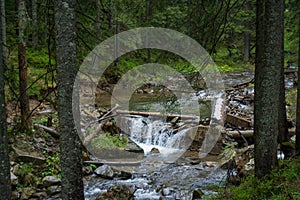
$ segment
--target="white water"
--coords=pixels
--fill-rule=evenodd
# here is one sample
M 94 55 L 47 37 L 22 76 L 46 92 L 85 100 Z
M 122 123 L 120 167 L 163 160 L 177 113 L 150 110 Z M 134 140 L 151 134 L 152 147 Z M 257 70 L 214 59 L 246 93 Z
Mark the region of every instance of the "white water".
M 127 126 L 126 130 L 126 134 L 130 135 L 130 138 L 144 150 L 145 155 L 149 154 L 154 147 L 159 150 L 160 155 L 165 156 L 172 154 L 180 154 L 184 152 L 188 148 L 189 144 L 187 144 L 186 139 L 186 132 L 189 130 L 187 129 L 182 130 L 175 133 L 170 123 L 164 122 L 161 120 L 152 120 L 149 118 L 141 117 L 135 118 L 137 117 L 124 117 L 120 120 L 124 120 L 122 124 Z

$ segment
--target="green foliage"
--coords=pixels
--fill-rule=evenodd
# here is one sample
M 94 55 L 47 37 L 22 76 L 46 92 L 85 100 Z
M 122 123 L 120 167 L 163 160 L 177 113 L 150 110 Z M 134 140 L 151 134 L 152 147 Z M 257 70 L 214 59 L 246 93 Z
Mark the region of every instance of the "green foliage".
M 118 135 L 112 135 L 109 133 L 101 133 L 103 134 L 98 134 L 100 135 L 96 138 L 92 140 L 92 145 L 98 148 L 112 149 L 113 148 L 124 148 L 127 143 L 128 143 L 128 139 L 124 136 Z
M 60 155 L 58 154 L 53 154 L 53 155 L 46 158 L 46 169 L 48 170 L 43 171 L 41 175 L 42 175 L 42 177 L 48 176 L 50 175 L 59 177 L 61 176 L 60 171 L 61 173 L 60 166 Z
M 17 175 L 21 176 L 22 177 L 26 176 L 25 175 L 30 173 L 33 172 L 33 164 L 31 163 L 25 163 L 21 162 L 19 163 L 21 167 L 17 170 Z
M 211 196 L 207 199 L 228 199 L 232 200 L 249 199 L 253 200 L 258 199 L 300 199 L 299 189 L 300 185 L 299 174 L 300 176 L 300 160 L 298 157 L 297 159 L 283 160 L 280 164 L 279 168 L 273 170 L 272 174 L 260 180 L 252 175 L 248 176 L 242 183 L 240 186 L 232 186 L 226 189 L 220 189 L 220 193 L 216 195 Z

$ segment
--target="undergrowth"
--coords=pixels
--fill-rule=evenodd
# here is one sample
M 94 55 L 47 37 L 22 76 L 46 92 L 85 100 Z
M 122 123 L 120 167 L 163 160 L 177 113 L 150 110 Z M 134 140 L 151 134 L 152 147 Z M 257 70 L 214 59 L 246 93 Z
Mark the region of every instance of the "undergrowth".
M 274 169 L 272 173 L 261 180 L 257 179 L 254 175 L 250 175 L 242 181 L 241 185 L 237 186 L 231 186 L 225 189 L 220 189 L 219 194 L 211 196 L 207 199 L 228 199 L 232 200 L 249 199 L 249 200 L 264 199 L 282 200 L 291 199 L 300 199 L 300 177 L 299 179 L 300 171 L 300 158 L 285 160 L 281 161 L 278 168 Z

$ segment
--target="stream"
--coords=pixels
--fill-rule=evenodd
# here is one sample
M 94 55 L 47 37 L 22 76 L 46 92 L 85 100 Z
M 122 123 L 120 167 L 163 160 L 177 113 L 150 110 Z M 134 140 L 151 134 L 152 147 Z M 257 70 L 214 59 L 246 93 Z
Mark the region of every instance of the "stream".
M 161 199 L 172 200 L 183 200 L 202 199 L 199 196 L 195 197 L 195 191 L 201 191 L 201 196 L 214 194 L 216 190 L 226 179 L 226 175 L 227 171 L 219 167 L 217 161 L 217 157 L 209 157 L 205 160 L 201 160 L 197 159 L 197 155 L 192 156 L 185 153 L 192 141 L 188 141 L 186 137 L 188 129 L 177 130 L 175 135 L 175 130 L 172 126 L 171 122 L 160 119 L 152 119 L 151 117 L 133 116 L 130 115 L 116 122 L 127 128 L 123 131 L 130 134 L 130 139 L 140 146 L 144 151 L 144 158 L 135 164 L 128 162 L 125 157 L 120 164 L 109 164 L 116 170 L 129 172 L 132 176 L 126 180 L 116 177 L 113 179 L 103 179 L 94 174 L 85 178 L 85 185 L 84 187 L 85 199 L 94 200 L 103 193 L 118 186 L 126 186 L 134 195 L 134 199 L 139 200 L 157 200 Z M 167 100 L 163 100 L 163 105 L 158 101 L 154 101 L 154 99 L 161 100 L 161 96 L 156 93 L 150 94 L 141 93 L 139 94 L 134 94 L 135 97 L 130 100 L 132 105 L 131 109 L 139 111 L 156 111 L 167 105 L 173 100 L 172 97 L 167 97 Z M 251 80 L 254 76 L 254 72 L 245 72 L 241 73 L 231 73 L 223 75 L 224 84 L 226 88 Z M 199 106 L 201 115 L 201 119 L 210 117 L 211 111 L 211 105 L 205 101 L 200 101 Z M 110 102 L 104 101 L 104 99 L 112 99 L 109 95 L 101 96 L 100 107 L 110 106 Z M 201 90 L 196 94 L 195 98 L 202 99 L 208 98 L 206 90 Z M 286 88 L 292 87 L 291 80 L 286 80 Z M 253 88 L 246 91 L 253 93 Z M 150 152 L 154 149 L 158 151 L 154 153 Z
M 191 157 L 184 154 L 192 141 L 187 142 L 186 135 L 187 130 L 183 129 L 175 134 L 171 124 L 160 119 L 156 120 L 149 117 L 135 116 L 127 116 L 116 123 L 124 124 L 120 126 L 126 127 L 125 133 L 130 133 L 130 138 L 144 150 L 144 158 L 138 165 L 134 166 L 131 164 L 126 165 L 126 159 L 123 160 L 122 165 L 112 166 L 119 170 L 129 171 L 132 175 L 132 179 L 122 180 L 115 178 L 112 180 L 97 180 L 96 175 L 92 175 L 85 185 L 85 198 L 91 200 L 96 199 L 96 197 L 114 187 L 119 186 L 125 186 L 134 192 L 134 198 L 138 200 L 157 200 L 161 198 L 172 200 L 178 199 L 183 200 L 188 200 L 197 199 L 193 196 L 194 190 L 200 190 L 203 195 L 209 195 L 215 193 L 215 188 L 220 186 L 226 179 L 226 170 L 222 169 L 218 166 L 216 157 L 208 158 L 210 161 L 201 161 L 195 157 Z M 165 100 L 163 105 L 153 99 L 161 100 L 161 96 L 155 94 L 134 94 L 130 105 L 134 105 L 133 110 L 142 111 L 149 110 L 154 111 L 162 106 L 168 105 Z M 253 72 L 244 72 L 246 73 L 228 74 L 224 75 L 224 83 L 227 88 L 241 82 L 252 80 L 253 76 Z M 211 104 L 204 101 L 199 106 L 201 118 L 210 117 L 211 111 Z M 207 92 L 201 89 L 194 98 L 203 99 L 207 98 Z M 157 149 L 159 153 L 154 154 L 150 153 L 153 148 Z

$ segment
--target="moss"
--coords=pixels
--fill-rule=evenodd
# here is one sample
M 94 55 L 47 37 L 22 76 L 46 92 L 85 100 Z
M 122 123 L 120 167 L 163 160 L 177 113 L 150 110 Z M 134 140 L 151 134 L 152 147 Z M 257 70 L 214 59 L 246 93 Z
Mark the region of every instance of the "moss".
M 100 135 L 96 138 L 92 140 L 92 145 L 98 148 L 108 149 L 117 148 L 124 148 L 127 143 L 128 143 L 128 139 L 124 136 L 118 135 L 112 135 L 108 133 L 101 133 L 103 134 L 98 134 Z

